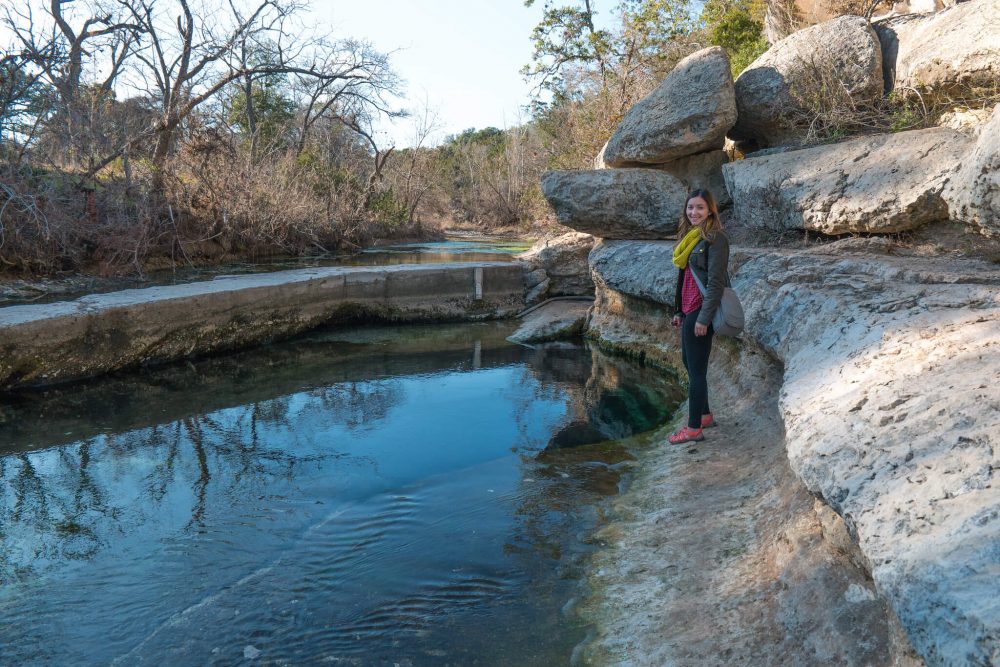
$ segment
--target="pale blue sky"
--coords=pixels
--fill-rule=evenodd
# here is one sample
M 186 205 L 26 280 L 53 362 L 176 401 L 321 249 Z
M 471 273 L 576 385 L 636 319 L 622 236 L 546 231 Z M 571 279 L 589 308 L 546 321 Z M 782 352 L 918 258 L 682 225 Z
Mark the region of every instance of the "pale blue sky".
M 425 98 L 438 113 L 442 126 L 437 140 L 471 127 L 510 127 L 526 119 L 520 109 L 529 102 L 531 85 L 524 82 L 519 69 L 529 62 L 531 54 L 531 31 L 541 18 L 541 1 L 527 9 L 520 0 L 315 0 L 311 11 L 319 23 L 331 26 L 337 36 L 367 39 L 382 51 L 400 50 L 391 56 L 395 69 L 407 82 L 407 99 L 404 104 L 413 108 L 421 107 Z M 399 146 L 406 145 L 412 133 L 408 120 L 386 130 Z

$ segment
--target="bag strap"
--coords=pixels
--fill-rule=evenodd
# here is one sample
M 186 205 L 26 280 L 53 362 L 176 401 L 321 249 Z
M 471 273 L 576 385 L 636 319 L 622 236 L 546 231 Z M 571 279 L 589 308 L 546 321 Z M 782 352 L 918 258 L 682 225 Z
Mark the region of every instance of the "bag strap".
M 695 271 L 691 268 L 689 263 L 688 267 L 703 297 L 703 299 L 708 292 L 698 277 Z M 706 242 L 706 262 L 712 243 Z M 726 271 L 726 282 L 731 282 L 728 271 L 728 265 Z
M 689 265 L 689 269 L 701 293 L 703 298 L 707 295 L 707 291 L 694 270 Z

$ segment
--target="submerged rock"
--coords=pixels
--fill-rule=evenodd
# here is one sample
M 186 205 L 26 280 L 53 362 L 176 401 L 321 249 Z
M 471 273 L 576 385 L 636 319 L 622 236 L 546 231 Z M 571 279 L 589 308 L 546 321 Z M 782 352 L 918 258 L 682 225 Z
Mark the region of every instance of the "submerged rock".
M 525 316 L 520 327 L 507 340 L 518 343 L 537 343 L 558 340 L 580 336 L 583 332 L 588 311 L 593 302 L 564 300 L 547 303 Z

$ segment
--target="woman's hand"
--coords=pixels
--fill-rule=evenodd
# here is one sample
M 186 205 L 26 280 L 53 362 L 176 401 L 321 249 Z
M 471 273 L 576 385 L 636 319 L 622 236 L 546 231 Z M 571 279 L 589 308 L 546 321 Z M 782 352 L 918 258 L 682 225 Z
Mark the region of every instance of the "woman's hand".
M 671 321 L 671 325 L 675 328 L 679 328 L 680 327 L 682 323 L 682 319 L 680 315 L 674 315 Z
M 706 335 L 708 330 L 708 326 L 700 323 L 696 323 L 694 327 L 694 336 L 702 336 Z

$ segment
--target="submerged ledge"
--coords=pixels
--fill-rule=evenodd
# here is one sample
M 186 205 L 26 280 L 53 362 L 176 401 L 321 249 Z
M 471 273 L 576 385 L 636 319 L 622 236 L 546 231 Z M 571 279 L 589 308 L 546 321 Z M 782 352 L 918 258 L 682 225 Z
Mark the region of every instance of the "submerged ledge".
M 1000 663 L 1000 519 L 1000 493 L 993 481 L 1000 464 L 1000 389 L 1000 269 L 988 264 L 838 253 L 836 244 L 820 251 L 737 251 L 734 281 L 747 309 L 748 327 L 742 342 L 719 339 L 711 366 L 712 405 L 723 424 L 695 447 L 651 449 L 635 485 L 617 502 L 619 521 L 605 529 L 607 548 L 595 565 L 595 596 L 589 607 L 599 631 L 587 654 L 600 664 L 892 664 L 971 665 Z M 591 335 L 609 346 L 677 367 L 677 345 L 661 296 L 670 268 L 670 243 L 606 240 L 590 254 L 599 299 L 589 325 Z M 850 605 L 885 604 L 881 650 L 868 656 L 845 653 L 859 641 L 857 617 Z M 839 552 L 870 581 L 796 588 L 835 562 L 822 554 Z M 802 510 L 814 495 L 822 501 L 815 512 Z M 824 539 L 817 541 L 809 522 L 822 528 Z M 799 633 L 813 624 L 816 640 Z M 724 546 L 727 530 L 739 544 Z M 837 636 L 846 623 L 856 631 Z
M 288 337 L 328 323 L 365 320 L 388 322 L 435 322 L 491 319 L 511 316 L 524 307 L 522 267 L 509 262 L 460 262 L 380 267 L 329 267 L 225 277 L 182 285 L 154 287 L 94 295 L 67 302 L 0 308 L 0 390 L 79 379 L 133 366 L 246 347 Z

